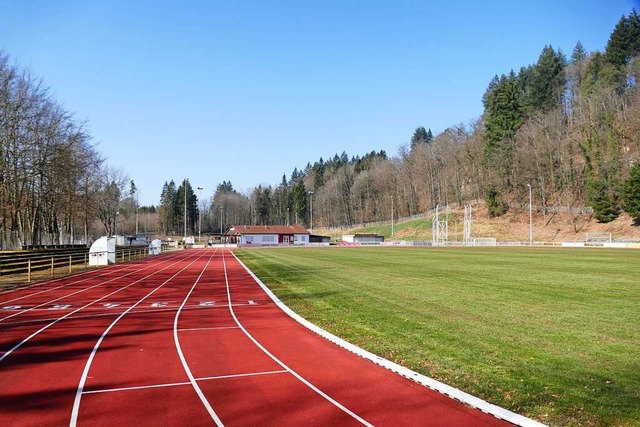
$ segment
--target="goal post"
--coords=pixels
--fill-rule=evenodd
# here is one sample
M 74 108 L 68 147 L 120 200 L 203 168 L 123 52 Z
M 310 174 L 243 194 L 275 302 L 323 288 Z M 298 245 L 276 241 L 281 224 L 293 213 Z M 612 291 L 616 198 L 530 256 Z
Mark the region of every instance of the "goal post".
M 496 238 L 489 237 L 486 237 L 482 238 L 474 238 L 473 241 L 473 246 L 497 246 L 497 242 Z

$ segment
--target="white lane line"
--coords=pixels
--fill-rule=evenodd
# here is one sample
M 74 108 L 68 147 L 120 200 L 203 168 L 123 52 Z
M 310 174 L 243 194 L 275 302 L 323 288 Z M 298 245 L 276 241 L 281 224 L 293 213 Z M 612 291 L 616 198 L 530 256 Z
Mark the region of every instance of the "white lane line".
M 180 260 L 177 261 L 140 279 L 135 281 L 128 285 L 120 288 L 75 310 L 60 317 L 43 327 L 33 333 L 6 352 L 0 357 L 0 363 L 2 361 L 16 350 L 40 333 L 52 326 L 91 305 L 99 302 L 111 296 L 116 293 L 128 288 L 141 281 L 146 279 L 179 262 Z
M 179 332 L 188 331 L 193 331 L 214 330 L 220 330 L 235 329 L 239 329 L 238 326 L 228 326 L 226 327 L 211 327 L 191 328 L 183 328 L 178 330 Z
M 40 308 L 50 304 L 58 301 L 92 289 L 102 286 L 106 284 L 126 277 L 135 273 L 143 271 L 153 267 L 154 266 L 150 265 L 144 268 L 135 270 L 125 274 L 83 289 L 62 296 L 57 298 L 23 310 L 4 317 L 0 319 L 0 323 L 6 320 L 14 317 Z M 119 273 L 123 268 L 115 270 Z M 104 274 L 98 276 L 98 278 L 104 276 Z M 80 281 L 73 283 L 76 284 L 82 282 Z M 82 280 L 82 281 L 90 279 L 89 278 Z
M 34 319 L 12 322 L 8 322 L 0 324 L 0 331 L 3 327 L 27 324 L 48 322 L 58 319 L 56 318 L 40 318 L 38 319 Z M 116 310 L 110 310 L 110 311 L 99 313 L 85 315 L 73 316 L 68 317 L 69 320 L 84 319 L 89 319 L 93 318 L 114 316 L 120 313 Z M 178 310 L 178 307 L 168 307 L 170 308 L 152 309 L 145 309 L 135 310 L 130 314 L 133 315 L 148 313 L 155 313 L 172 312 Z M 195 306 L 185 307 L 185 310 L 200 310 L 202 307 Z M 225 306 L 219 306 L 219 308 L 227 308 L 226 304 Z M 119 309 L 125 309 L 129 306 L 124 306 Z M 91 308 L 88 308 L 86 311 L 91 311 Z M 50 310 L 42 310 L 46 312 Z
M 225 426 L 214 410 L 197 383 L 186 361 L 179 341 L 178 332 L 178 320 L 182 310 L 210 263 L 218 249 L 216 249 L 207 262 L 184 299 L 176 313 L 174 318 L 173 329 L 174 341 L 176 348 L 178 354 L 184 369 L 194 389 L 210 416 L 217 426 Z
M 240 374 L 234 374 L 218 376 L 204 377 L 198 378 L 197 381 L 206 381 L 211 380 L 228 379 L 235 378 L 250 377 L 268 375 L 284 373 L 290 373 L 286 370 L 273 370 L 271 371 L 267 371 L 250 373 Z
M 136 390 L 160 388 L 169 387 L 191 385 L 191 382 L 177 382 L 175 383 L 157 384 L 153 385 L 137 386 L 107 389 L 102 389 L 83 391 L 83 394 L 94 394 L 115 392 Z M 260 376 L 284 373 L 289 373 L 285 370 L 275 370 L 276 371 L 253 372 L 255 373 L 235 374 L 197 378 L 196 381 L 207 381 L 214 380 L 238 378 Z
M 96 394 L 135 390 L 151 389 L 169 387 L 189 385 L 192 383 L 188 382 L 178 382 L 176 383 L 171 383 L 151 385 L 126 387 L 109 389 L 103 389 L 83 391 L 82 393 L 83 395 L 92 394 Z
M 88 376 L 89 370 L 99 347 L 102 342 L 111 329 L 116 325 L 119 320 L 154 293 L 202 257 L 202 255 L 191 262 L 167 279 L 141 299 L 125 311 L 120 314 L 105 330 L 96 343 L 87 361 L 79 382 L 72 410 L 70 422 L 70 427 L 76 427 L 81 399 L 85 384 Z
M 224 249 L 222 254 L 223 262 L 223 267 L 227 293 L 228 304 L 230 312 L 236 323 L 249 339 L 268 356 L 274 361 L 308 387 L 322 397 L 365 426 L 373 426 L 373 425 L 325 393 L 303 377 L 271 353 L 261 344 L 246 330 L 237 317 L 233 309 L 231 302 L 231 294 L 224 254 Z
M 73 281 L 51 288 L 47 288 L 30 294 L 24 295 L 8 300 L 0 302 L 2 304 L 15 301 L 44 293 L 73 285 L 75 285 L 91 279 L 98 278 L 105 276 L 107 274 L 100 274 L 96 276 L 94 270 L 77 273 L 72 276 L 76 279 L 80 278 L 80 280 Z M 69 277 L 63 277 L 47 281 L 8 290 L 0 292 L 0 297 L 8 293 L 29 290 L 32 288 L 39 286 L 51 285 L 51 284 L 69 279 Z M 130 269 L 131 264 L 122 264 L 117 266 L 113 266 L 109 271 L 109 273 L 117 272 Z M 138 271 L 142 271 L 145 269 L 137 270 Z

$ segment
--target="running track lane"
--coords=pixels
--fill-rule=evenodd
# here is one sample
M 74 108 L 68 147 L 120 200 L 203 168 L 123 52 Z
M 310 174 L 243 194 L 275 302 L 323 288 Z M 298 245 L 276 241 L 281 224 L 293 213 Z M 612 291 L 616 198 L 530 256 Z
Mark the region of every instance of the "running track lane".
M 342 349 L 299 325 L 279 309 L 234 257 L 210 250 L 188 250 L 180 267 L 190 266 L 180 273 L 177 267 L 170 271 L 176 277 L 148 277 L 142 286 L 130 286 L 127 307 L 98 310 L 95 304 L 90 316 L 80 317 L 71 316 L 48 330 L 51 336 L 36 345 L 26 345 L 5 361 L 14 364 L 0 364 L 0 425 L 69 425 L 73 395 L 79 396 L 78 425 L 295 425 L 509 425 L 493 417 L 469 408 Z M 52 365 L 42 350 L 54 351 L 51 346 L 65 353 L 64 362 Z M 55 379 L 20 393 L 20 384 L 36 384 L 48 377 Z M 84 385 L 80 372 L 84 369 L 87 374 Z M 151 300 L 165 305 L 150 307 Z M 18 369 L 20 375 L 6 375 Z
M 139 272 L 130 276 L 117 268 L 100 269 L 108 273 L 102 278 L 107 285 L 103 287 L 93 287 L 86 293 L 76 294 L 64 301 L 72 307 L 64 309 L 51 308 L 29 311 L 27 320 L 19 320 L 21 316 L 0 324 L 0 420 L 1 426 L 56 425 L 68 425 L 71 409 L 82 369 L 91 349 L 106 327 L 125 307 L 119 304 L 114 307 L 104 307 L 103 302 L 139 300 L 142 292 L 148 292 L 148 282 L 171 273 L 175 273 L 188 264 L 183 255 L 169 255 L 155 261 L 156 268 L 148 272 L 145 263 L 138 264 Z M 66 294 L 74 294 L 73 289 L 61 288 L 50 296 L 55 299 Z M 101 312 L 91 310 L 96 304 L 102 308 Z M 116 351 L 117 347 L 109 346 L 104 351 Z

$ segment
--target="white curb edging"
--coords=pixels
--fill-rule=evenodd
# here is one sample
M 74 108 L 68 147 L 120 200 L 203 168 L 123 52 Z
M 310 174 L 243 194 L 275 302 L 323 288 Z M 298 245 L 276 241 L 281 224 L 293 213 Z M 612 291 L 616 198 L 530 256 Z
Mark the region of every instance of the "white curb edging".
M 310 322 L 293 311 L 285 304 L 232 252 L 234 257 L 261 287 L 264 291 L 275 303 L 281 309 L 288 315 L 302 325 L 331 342 L 353 353 L 417 383 L 496 417 L 521 427 L 545 427 L 542 423 L 489 403 L 481 399 L 443 383 L 378 356 L 352 344 L 338 337 Z

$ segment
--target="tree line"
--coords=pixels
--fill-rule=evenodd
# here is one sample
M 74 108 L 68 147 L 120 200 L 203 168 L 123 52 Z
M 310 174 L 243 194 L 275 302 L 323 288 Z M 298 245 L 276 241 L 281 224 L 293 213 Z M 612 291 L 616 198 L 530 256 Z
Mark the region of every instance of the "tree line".
M 407 144 L 401 147 L 397 157 L 389 157 L 382 151 L 351 158 L 344 152 L 327 160 L 320 159 L 301 170 L 296 169 L 276 186 L 257 186 L 250 194 L 241 195 L 229 190 L 230 183 L 218 188 L 208 207 L 212 210 L 225 210 L 240 223 L 265 224 L 285 224 L 294 222 L 310 226 L 312 198 L 314 226 L 337 227 L 390 219 L 392 215 L 404 217 L 427 211 L 439 205 L 467 202 L 484 199 L 490 215 L 499 216 L 511 208 L 527 204 L 530 184 L 536 208 L 544 213 L 552 207 L 560 206 L 571 212 L 583 207 L 592 207 L 596 219 L 602 222 L 612 221 L 625 211 L 635 218 L 640 217 L 640 94 L 637 89 L 640 66 L 640 19 L 634 9 L 629 15 L 622 17 L 612 31 L 604 52 L 590 52 L 578 41 L 569 58 L 550 45 L 544 46 L 536 63 L 492 77 L 483 97 L 484 114 L 472 122 L 452 126 L 434 136 L 431 130 L 421 126 L 416 129 Z
M 225 231 L 233 224 L 300 224 L 318 227 L 340 227 L 392 218 L 415 215 L 441 205 L 484 199 L 490 215 L 501 215 L 513 207 L 525 205 L 530 184 L 536 208 L 544 212 L 553 207 L 573 208 L 591 206 L 598 221 L 612 221 L 625 211 L 635 218 L 640 217 L 640 99 L 638 84 L 640 67 L 640 18 L 634 10 L 615 25 L 604 51 L 589 52 L 578 41 L 569 58 L 550 45 L 544 47 L 535 63 L 493 77 L 483 97 L 484 114 L 469 123 L 454 125 L 437 134 L 420 125 L 394 157 L 382 151 L 350 156 L 344 151 L 283 175 L 278 185 L 259 185 L 246 194 L 239 193 L 228 180 L 219 184 L 212 197 L 201 201 L 187 180 L 165 182 L 158 207 L 138 205 L 138 189 L 123 171 L 108 166 L 93 145 L 85 127 L 51 97 L 43 83 L 26 70 L 10 63 L 9 57 L 0 51 L 0 248 L 11 248 L 23 245 L 86 242 L 102 234 L 154 231 L 166 235 L 188 233 Z
M 0 51 L 0 249 L 11 249 L 29 245 L 86 243 L 103 234 L 113 235 L 116 231 L 134 233 L 134 222 L 141 210 L 137 203 L 137 189 L 124 172 L 107 165 L 93 144 L 83 122 L 79 121 L 51 96 L 41 80 L 31 75 L 29 71 L 11 63 L 8 55 Z M 142 213 L 153 216 L 154 207 L 144 207 Z

